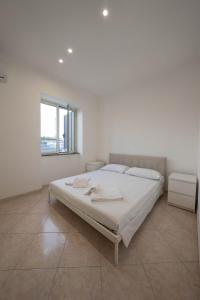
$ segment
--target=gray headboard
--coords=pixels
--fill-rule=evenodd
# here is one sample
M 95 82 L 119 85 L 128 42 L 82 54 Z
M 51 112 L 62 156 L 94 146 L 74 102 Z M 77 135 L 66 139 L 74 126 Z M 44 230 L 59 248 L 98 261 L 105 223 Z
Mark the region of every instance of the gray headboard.
M 165 178 L 166 174 L 166 158 L 164 157 L 148 156 L 134 155 L 118 154 L 114 153 L 110 153 L 109 156 L 109 163 L 116 164 L 122 164 L 126 165 L 130 167 L 135 167 L 148 168 L 153 169 L 159 171 Z

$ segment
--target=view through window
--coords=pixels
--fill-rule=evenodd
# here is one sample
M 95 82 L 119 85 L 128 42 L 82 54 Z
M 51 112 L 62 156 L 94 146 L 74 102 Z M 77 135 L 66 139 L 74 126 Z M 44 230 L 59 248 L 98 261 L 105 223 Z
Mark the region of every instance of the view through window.
M 41 104 L 41 151 L 42 155 L 53 154 L 72 153 L 75 152 L 75 128 L 76 110 L 73 110 L 68 104 L 66 107 L 44 101 L 42 101 Z

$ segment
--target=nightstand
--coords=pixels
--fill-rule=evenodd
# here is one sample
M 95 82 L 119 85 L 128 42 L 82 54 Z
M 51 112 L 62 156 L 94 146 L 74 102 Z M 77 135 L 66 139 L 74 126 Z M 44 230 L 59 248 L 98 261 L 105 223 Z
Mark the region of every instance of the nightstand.
M 194 175 L 178 173 L 173 173 L 169 176 L 168 185 L 168 203 L 175 206 L 189 210 L 195 212 L 196 192 L 197 177 Z
M 91 172 L 99 169 L 105 165 L 106 164 L 102 161 L 94 161 L 86 163 L 86 170 L 87 172 Z

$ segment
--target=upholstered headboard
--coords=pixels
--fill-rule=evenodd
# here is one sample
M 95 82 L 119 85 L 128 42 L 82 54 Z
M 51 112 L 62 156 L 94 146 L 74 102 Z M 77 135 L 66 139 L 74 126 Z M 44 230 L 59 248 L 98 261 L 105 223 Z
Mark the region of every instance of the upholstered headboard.
M 166 158 L 164 157 L 149 156 L 133 155 L 120 154 L 110 153 L 109 156 L 109 163 L 116 164 L 122 164 L 126 165 L 130 167 L 137 167 L 153 169 L 159 171 L 165 178 L 166 174 Z

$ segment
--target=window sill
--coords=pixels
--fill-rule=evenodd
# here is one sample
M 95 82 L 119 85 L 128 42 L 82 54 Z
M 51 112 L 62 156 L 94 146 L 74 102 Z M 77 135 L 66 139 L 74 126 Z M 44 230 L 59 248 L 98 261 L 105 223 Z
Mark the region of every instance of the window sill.
M 78 155 L 76 154 L 80 155 L 80 153 L 78 152 L 74 152 L 70 153 L 51 153 L 41 154 L 41 157 L 56 156 L 65 156 L 74 155 Z

